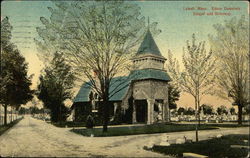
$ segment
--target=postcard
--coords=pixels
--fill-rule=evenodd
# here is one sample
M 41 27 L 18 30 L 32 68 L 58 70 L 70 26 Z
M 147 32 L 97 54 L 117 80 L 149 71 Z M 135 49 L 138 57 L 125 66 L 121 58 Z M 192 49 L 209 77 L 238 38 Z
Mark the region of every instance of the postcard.
M 249 157 L 249 120 L 250 107 L 249 62 L 249 1 L 152 1 L 148 0 L 128 1 L 108 1 L 104 0 L 88 1 L 58 1 L 6 0 L 1 2 L 1 47 L 0 82 L 1 86 L 0 107 L 0 157 L 194 157 L 219 157 L 242 158 Z

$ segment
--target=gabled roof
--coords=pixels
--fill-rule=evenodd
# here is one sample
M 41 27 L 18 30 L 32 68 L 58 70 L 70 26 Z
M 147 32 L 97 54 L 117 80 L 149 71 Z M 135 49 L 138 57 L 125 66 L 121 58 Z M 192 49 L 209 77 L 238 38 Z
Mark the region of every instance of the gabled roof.
M 117 101 L 122 100 L 123 97 L 126 93 L 128 89 L 130 81 L 128 77 L 129 76 L 123 76 L 119 77 L 116 77 L 112 79 L 110 85 L 109 94 L 111 95 L 109 100 L 112 101 Z M 87 82 L 83 83 L 78 93 L 74 99 L 74 102 L 86 102 L 90 101 L 89 99 L 89 95 L 92 89 L 90 85 L 90 82 Z
M 121 77 L 116 77 L 111 80 L 111 86 L 109 92 L 111 96 L 110 97 L 110 101 L 117 101 L 122 100 L 125 95 L 126 94 L 129 87 L 130 81 L 131 81 L 129 77 L 127 76 L 123 76 Z
M 89 96 L 91 89 L 90 82 L 87 82 L 83 83 L 80 89 L 74 99 L 73 102 L 84 102 L 89 101 Z
M 143 41 L 140 46 L 136 54 L 136 55 L 147 54 L 153 54 L 158 56 L 162 56 L 159 50 L 159 49 L 156 44 L 150 31 L 151 30 L 148 30 L 145 36 Z
M 109 100 L 112 101 L 122 101 L 128 90 L 129 86 L 132 80 L 133 81 L 139 80 L 152 79 L 164 81 L 168 81 L 167 82 L 171 80 L 169 76 L 165 71 L 154 69 L 143 69 L 141 70 L 135 70 L 130 73 L 129 76 L 116 77 L 111 80 L 110 88 L 109 93 L 115 95 L 111 95 Z M 88 102 L 89 100 L 89 96 L 91 89 L 90 82 L 85 82 L 81 87 L 78 93 L 74 99 L 74 102 Z

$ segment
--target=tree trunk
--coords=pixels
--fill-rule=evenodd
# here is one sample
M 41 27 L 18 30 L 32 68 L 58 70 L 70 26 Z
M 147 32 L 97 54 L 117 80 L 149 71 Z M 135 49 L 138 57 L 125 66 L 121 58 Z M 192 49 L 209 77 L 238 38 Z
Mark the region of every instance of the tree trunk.
M 195 98 L 195 112 L 196 124 L 195 128 L 196 134 L 196 141 L 197 143 L 199 139 L 198 138 L 198 122 L 197 124 L 198 118 L 198 105 L 197 98 Z
M 13 120 L 13 114 L 12 116 L 13 109 L 11 105 L 11 121 L 10 122 L 14 121 Z
M 61 105 L 59 107 L 59 113 L 58 120 L 60 125 L 61 125 L 62 119 L 60 118 L 62 118 Z
M 171 112 L 170 108 L 168 108 L 169 114 L 169 122 L 171 122 Z M 165 115 L 165 117 L 166 117 L 166 116 Z
M 198 142 L 199 141 L 198 136 L 198 125 L 196 123 L 196 142 Z
M 201 123 L 200 114 L 200 110 L 201 112 L 200 105 L 200 101 L 199 90 L 198 93 L 197 98 L 198 96 L 197 100 L 197 104 L 198 114 L 198 125 L 200 128 L 200 121 Z
M 242 108 L 244 108 L 240 105 L 238 105 L 238 124 L 241 125 L 242 123 Z
M 107 132 L 108 130 L 109 116 L 109 107 L 108 103 L 109 103 L 106 97 L 104 100 L 103 98 L 103 107 L 104 105 L 103 112 L 103 132 Z
M 5 103 L 4 108 L 4 125 L 7 125 L 7 105 Z
M 200 116 L 200 108 L 199 110 L 200 107 L 198 105 L 198 126 L 200 126 L 201 119 Z

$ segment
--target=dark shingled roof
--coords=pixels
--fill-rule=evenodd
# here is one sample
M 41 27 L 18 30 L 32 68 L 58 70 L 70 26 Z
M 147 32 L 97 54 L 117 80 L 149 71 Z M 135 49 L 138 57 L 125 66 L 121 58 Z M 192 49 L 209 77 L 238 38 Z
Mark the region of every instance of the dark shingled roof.
M 87 82 L 83 83 L 80 89 L 74 99 L 74 102 L 84 102 L 89 101 L 89 96 L 91 89 L 90 82 Z
M 128 89 L 130 81 L 128 77 L 129 76 L 123 76 L 121 77 L 116 77 L 111 80 L 110 88 L 109 92 L 112 96 L 111 95 L 109 101 L 117 101 L 121 100 L 126 93 Z M 91 89 L 90 82 L 85 82 L 81 87 L 78 93 L 74 99 L 74 102 L 85 102 L 89 101 L 89 96 Z M 112 95 L 113 94 L 115 95 Z
M 150 31 L 148 30 L 144 38 L 144 39 L 139 48 L 136 55 L 147 54 L 152 54 L 160 56 L 162 56 L 156 44 Z
M 129 85 L 131 82 L 132 81 L 148 79 L 154 79 L 163 81 L 167 81 L 167 82 L 171 80 L 169 76 L 165 71 L 154 69 L 144 69 L 140 70 L 135 70 L 131 72 L 129 76 L 125 76 L 113 78 L 111 82 L 111 86 L 109 91 L 111 95 L 113 92 L 117 92 L 115 94 L 110 97 L 110 101 L 121 101 L 128 91 Z M 84 83 L 81 87 L 78 93 L 74 99 L 74 102 L 85 102 L 89 101 L 89 94 L 91 90 L 91 88 L 89 85 L 89 81 L 88 83 Z

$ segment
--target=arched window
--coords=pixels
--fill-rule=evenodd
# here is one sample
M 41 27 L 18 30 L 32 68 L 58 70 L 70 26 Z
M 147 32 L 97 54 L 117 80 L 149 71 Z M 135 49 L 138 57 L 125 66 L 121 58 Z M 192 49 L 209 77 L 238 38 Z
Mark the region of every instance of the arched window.
M 93 92 L 91 91 L 89 95 L 89 99 L 90 101 L 94 99 Z

